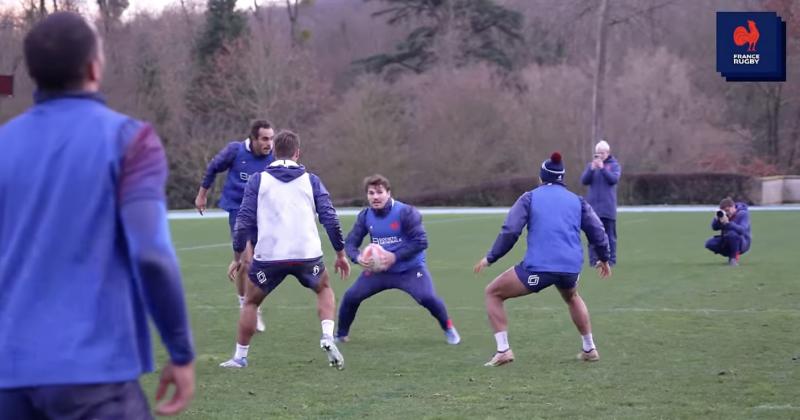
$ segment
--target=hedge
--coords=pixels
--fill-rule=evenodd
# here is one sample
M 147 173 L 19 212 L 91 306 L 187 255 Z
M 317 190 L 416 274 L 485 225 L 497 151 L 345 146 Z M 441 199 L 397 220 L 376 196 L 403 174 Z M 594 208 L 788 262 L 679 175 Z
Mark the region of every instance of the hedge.
M 675 174 L 653 173 L 623 173 L 618 189 L 618 205 L 690 204 L 717 204 L 723 197 L 730 196 L 737 200 L 752 204 L 754 187 L 756 179 L 748 175 L 725 173 L 691 173 Z M 511 206 L 522 193 L 531 189 L 538 182 L 530 177 L 517 177 L 442 191 L 429 191 L 411 194 L 403 194 L 398 198 L 416 206 Z M 365 197 L 354 197 L 335 201 L 336 206 L 365 206 Z M 585 187 L 581 186 L 574 192 L 584 195 Z

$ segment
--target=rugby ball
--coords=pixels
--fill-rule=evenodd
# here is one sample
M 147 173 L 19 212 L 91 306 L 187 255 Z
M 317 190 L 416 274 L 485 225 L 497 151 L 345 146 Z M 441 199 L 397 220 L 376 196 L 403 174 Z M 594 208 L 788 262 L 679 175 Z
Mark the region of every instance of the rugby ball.
M 370 271 L 377 272 L 385 271 L 386 267 L 383 255 L 387 252 L 378 244 L 371 243 L 362 250 L 360 255 L 360 259 L 368 264 Z

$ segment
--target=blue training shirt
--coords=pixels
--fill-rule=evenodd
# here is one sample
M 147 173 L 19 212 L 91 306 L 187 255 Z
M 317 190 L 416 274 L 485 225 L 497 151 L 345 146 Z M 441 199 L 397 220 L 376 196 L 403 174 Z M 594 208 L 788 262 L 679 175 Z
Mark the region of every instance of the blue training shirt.
M 391 273 L 399 273 L 413 269 L 425 264 L 425 255 L 424 250 L 428 247 L 427 236 L 422 223 L 422 217 L 418 210 L 414 207 L 391 198 L 384 208 L 376 211 L 370 207 L 364 209 L 360 212 L 352 229 L 345 240 L 345 250 L 348 256 L 353 262 L 357 263 L 360 247 L 365 236 L 369 233 L 371 242 L 379 244 L 386 250 L 395 253 L 396 261 L 386 272 Z
M 202 187 L 208 189 L 213 183 L 217 173 L 228 171 L 218 205 L 221 208 L 227 211 L 238 210 L 243 199 L 245 187 L 251 175 L 265 170 L 274 160 L 273 153 L 261 156 L 254 155 L 250 148 L 250 139 L 231 142 L 216 155 L 208 165 L 202 183 Z
M 602 261 L 609 261 L 609 243 L 602 224 L 590 205 L 559 183 L 544 184 L 522 195 L 510 209 L 500 233 L 486 257 L 489 263 L 493 263 L 503 257 L 515 244 L 527 224 L 528 231 L 526 253 L 523 262 L 527 270 L 543 272 L 576 273 L 581 271 L 583 256 L 580 238 L 580 230 L 584 232 Z
M 0 389 L 61 384 L 107 383 L 132 380 L 154 368 L 147 316 L 151 315 L 173 362 L 180 365 L 193 361 L 194 353 L 178 267 L 167 229 L 164 187 L 168 171 L 163 147 L 151 127 L 107 108 L 99 95 L 79 92 L 66 94 L 38 94 L 34 107 L 0 127 Z

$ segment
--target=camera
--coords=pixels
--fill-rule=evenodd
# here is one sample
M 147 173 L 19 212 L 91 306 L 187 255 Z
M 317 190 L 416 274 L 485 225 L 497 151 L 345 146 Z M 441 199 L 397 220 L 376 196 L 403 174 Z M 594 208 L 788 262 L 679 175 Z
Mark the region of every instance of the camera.
M 717 210 L 716 212 L 716 216 L 718 219 L 722 219 L 725 215 L 725 213 L 721 210 Z

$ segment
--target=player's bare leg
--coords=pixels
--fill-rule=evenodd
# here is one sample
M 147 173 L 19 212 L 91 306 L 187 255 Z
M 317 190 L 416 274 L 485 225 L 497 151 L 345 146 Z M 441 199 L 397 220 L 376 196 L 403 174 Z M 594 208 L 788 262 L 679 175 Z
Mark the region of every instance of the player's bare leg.
M 322 273 L 320 281 L 315 290 L 317 301 L 318 315 L 321 322 L 322 330 L 322 336 L 320 342 L 320 347 L 325 351 L 329 361 L 329 365 L 340 370 L 344 368 L 344 362 L 343 357 L 335 344 L 333 334 L 334 327 L 335 297 L 334 293 L 329 283 L 329 276 L 327 271 Z
M 258 308 L 267 295 L 259 288 L 249 282 L 246 284 L 245 301 L 240 313 L 238 328 L 236 351 L 233 358 L 221 364 L 222 367 L 235 368 L 242 368 L 247 366 L 247 356 L 249 349 L 249 345 L 253 335 L 256 333 L 257 315 Z
M 509 346 L 507 333 L 508 325 L 507 315 L 503 305 L 504 301 L 511 298 L 527 295 L 531 293 L 520 281 L 513 267 L 507 270 L 492 281 L 485 289 L 485 301 L 487 313 L 492 328 L 495 334 L 495 338 L 497 343 L 497 351 L 491 360 L 484 365 L 487 366 L 499 366 L 514 361 L 514 355 Z
M 560 294 L 569 308 L 570 315 L 583 340 L 583 351 L 576 356 L 581 360 L 588 361 L 595 361 L 599 360 L 599 355 L 594 345 L 591 330 L 591 325 L 589 313 L 584 301 L 578 293 L 576 288 L 563 290 L 559 289 Z
M 248 275 L 253 258 L 253 254 L 254 252 L 252 243 L 248 241 L 245 249 L 242 255 L 242 263 L 239 271 L 235 279 L 236 290 L 239 296 L 244 296 L 246 291 L 246 286 L 249 282 Z M 256 314 L 256 321 L 257 319 L 256 329 L 259 333 L 265 331 L 266 326 L 262 318 L 262 312 L 260 307 L 259 307 Z

